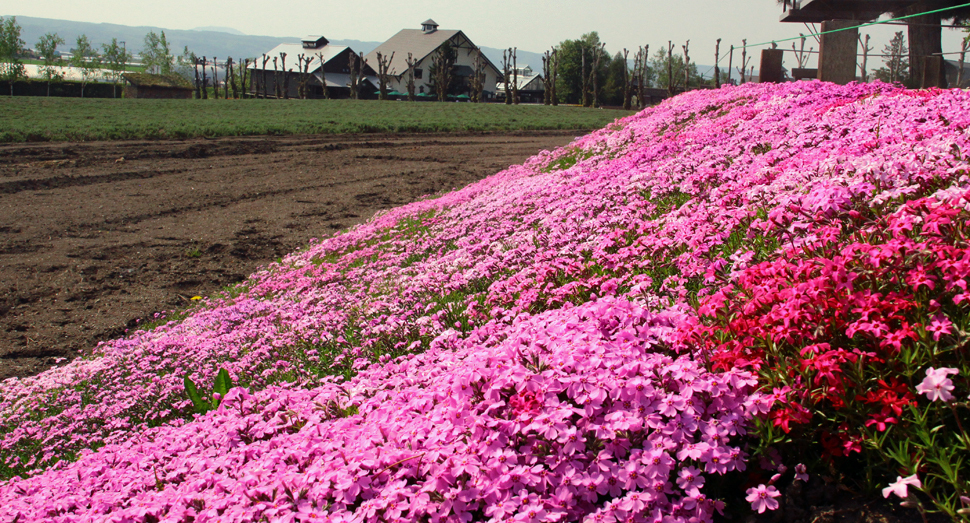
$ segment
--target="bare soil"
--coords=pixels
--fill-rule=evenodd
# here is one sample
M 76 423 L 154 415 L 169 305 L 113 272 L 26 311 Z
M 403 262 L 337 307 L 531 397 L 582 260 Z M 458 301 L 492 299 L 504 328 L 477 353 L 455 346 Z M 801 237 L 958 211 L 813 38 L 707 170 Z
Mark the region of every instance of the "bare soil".
M 376 211 L 408 203 L 422 196 L 461 187 L 523 161 L 539 151 L 567 144 L 577 132 L 533 132 L 512 134 L 432 135 L 357 135 L 217 138 L 212 140 L 104 142 L 0 145 L 0 379 L 35 374 L 92 348 L 100 341 L 114 338 L 158 312 L 182 307 L 194 296 L 205 296 L 243 279 L 257 268 L 306 245 L 311 238 L 322 238 L 370 218 Z

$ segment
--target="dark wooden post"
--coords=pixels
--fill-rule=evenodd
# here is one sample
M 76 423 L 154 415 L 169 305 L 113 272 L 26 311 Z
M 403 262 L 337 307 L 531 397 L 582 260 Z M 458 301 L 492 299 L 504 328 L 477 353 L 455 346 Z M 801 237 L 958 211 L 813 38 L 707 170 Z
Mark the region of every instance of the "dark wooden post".
M 858 25 L 857 21 L 847 20 L 830 20 L 822 22 L 819 55 L 818 79 L 838 84 L 845 85 L 855 80 L 856 70 L 856 57 L 858 41 L 858 29 L 848 29 L 833 33 L 824 34 L 828 31 L 842 29 Z
M 942 60 L 942 56 L 923 56 L 923 69 L 920 87 L 924 89 L 934 87 L 946 88 L 947 84 L 945 77 L 941 73 L 943 69 Z
M 783 55 L 783 50 L 779 49 L 762 49 L 760 68 L 760 83 L 780 83 L 783 79 L 782 63 Z

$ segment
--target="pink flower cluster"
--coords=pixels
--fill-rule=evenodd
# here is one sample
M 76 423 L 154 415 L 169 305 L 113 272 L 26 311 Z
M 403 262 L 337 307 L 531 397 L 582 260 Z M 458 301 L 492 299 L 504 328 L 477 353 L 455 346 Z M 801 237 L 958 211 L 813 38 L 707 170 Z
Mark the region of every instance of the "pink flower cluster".
M 227 296 L 205 300 L 187 318 L 100 345 L 91 355 L 32 378 L 0 382 L 0 474 L 19 477 L 0 483 L 0 520 L 41 521 L 268 520 L 441 521 L 648 521 L 671 515 L 675 521 L 709 521 L 721 504 L 704 493 L 707 476 L 745 469 L 743 438 L 754 417 L 770 412 L 777 394 L 758 396 L 752 373 L 706 366 L 721 351 L 689 339 L 703 318 L 717 314 L 748 269 L 843 233 L 840 219 L 863 208 L 891 214 L 905 201 L 932 196 L 958 198 L 969 187 L 963 151 L 970 150 L 970 96 L 959 90 L 915 93 L 880 84 L 843 86 L 804 82 L 689 92 L 456 192 L 395 209 L 261 270 Z M 186 373 L 205 388 L 221 368 L 227 369 L 235 385 L 217 410 L 196 419 L 182 385 Z M 822 269 L 839 290 L 852 286 L 853 276 L 834 265 Z M 926 329 L 945 342 L 956 329 L 943 314 Z M 774 507 L 771 486 L 752 494 L 754 511 Z M 914 270 L 910 284 L 923 290 L 942 283 Z M 882 400 L 914 392 L 888 382 Z M 884 341 L 889 348 L 909 342 L 906 331 Z M 748 337 L 726 339 L 744 357 Z M 881 328 L 868 320 L 856 327 L 869 334 Z M 790 412 L 794 424 L 806 413 Z
M 186 425 L 153 429 L 31 478 L 6 482 L 0 494 L 0 513 L 5 521 L 19 514 L 22 521 L 139 521 L 165 519 L 176 521 L 402 521 L 406 520 L 523 522 L 572 521 L 587 517 L 595 521 L 661 520 L 663 516 L 709 521 L 722 504 L 703 495 L 704 475 L 745 469 L 746 454 L 737 445 L 750 411 L 757 408 L 756 381 L 746 372 L 711 373 L 687 355 L 675 356 L 669 349 L 677 316 L 651 313 L 626 301 L 609 299 L 517 319 L 506 332 L 463 349 L 449 346 L 370 368 L 348 382 L 331 381 L 311 390 L 276 386 L 252 394 L 234 387 L 216 411 Z M 341 415 L 352 405 L 358 414 Z

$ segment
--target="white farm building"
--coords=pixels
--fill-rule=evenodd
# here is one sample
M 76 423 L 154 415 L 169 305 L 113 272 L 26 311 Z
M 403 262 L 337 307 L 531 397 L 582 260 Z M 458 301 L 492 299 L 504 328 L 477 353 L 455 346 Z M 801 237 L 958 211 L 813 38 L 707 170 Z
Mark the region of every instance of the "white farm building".
M 429 96 L 433 91 L 433 80 L 431 70 L 433 56 L 447 41 L 456 52 L 456 56 L 450 93 L 460 96 L 469 94 L 472 87 L 472 78 L 477 59 L 484 67 L 484 93 L 486 100 L 494 97 L 496 83 L 502 76 L 500 71 L 482 54 L 477 46 L 460 30 L 448 30 L 438 29 L 438 24 L 430 19 L 423 23 L 421 29 L 403 29 L 365 56 L 369 65 L 376 69 L 378 63 L 377 54 L 381 53 L 382 57 L 390 57 L 393 53 L 393 59 L 389 64 L 389 89 L 403 93 L 407 91 L 408 71 L 407 59 L 409 52 L 415 62 L 413 67 L 415 94 Z

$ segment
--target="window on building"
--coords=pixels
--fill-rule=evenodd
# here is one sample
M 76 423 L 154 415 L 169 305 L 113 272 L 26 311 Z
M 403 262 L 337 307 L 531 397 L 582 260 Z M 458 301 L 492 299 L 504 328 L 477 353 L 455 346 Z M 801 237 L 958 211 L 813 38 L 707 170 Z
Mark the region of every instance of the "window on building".
M 423 70 L 421 69 L 415 69 L 414 76 L 417 79 L 422 79 L 423 77 Z

